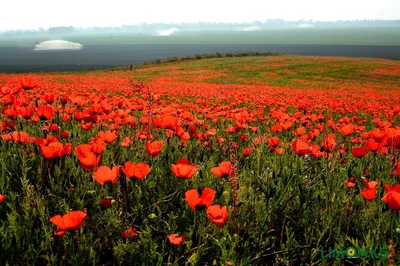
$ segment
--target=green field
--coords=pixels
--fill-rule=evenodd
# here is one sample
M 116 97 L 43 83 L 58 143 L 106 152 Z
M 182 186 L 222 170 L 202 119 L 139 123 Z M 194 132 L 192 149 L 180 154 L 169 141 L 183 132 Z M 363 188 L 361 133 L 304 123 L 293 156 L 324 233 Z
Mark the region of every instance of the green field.
M 268 30 L 253 32 L 227 31 L 205 32 L 200 31 L 196 32 L 178 32 L 170 36 L 154 36 L 149 34 L 129 33 L 78 34 L 60 37 L 69 41 L 81 43 L 83 45 L 105 45 L 128 44 L 287 44 L 300 45 L 298 44 L 311 45 L 366 45 L 389 46 L 400 46 L 400 38 L 399 29 L 395 28 L 363 28 L 341 29 L 313 29 L 290 29 Z M 0 47 L 33 47 L 38 42 L 60 38 L 42 35 L 33 37 L 0 37 Z

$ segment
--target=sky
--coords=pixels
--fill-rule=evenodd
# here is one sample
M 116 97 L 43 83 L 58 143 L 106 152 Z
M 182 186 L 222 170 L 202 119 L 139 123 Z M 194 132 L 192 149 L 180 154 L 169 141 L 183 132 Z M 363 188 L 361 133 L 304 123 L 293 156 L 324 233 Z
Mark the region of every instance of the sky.
M 267 19 L 283 19 L 287 21 L 301 20 L 325 21 L 367 19 L 374 19 L 391 20 L 400 19 L 400 0 L 276 0 L 272 1 L 264 0 L 247 0 L 243 1 L 229 0 L 0 0 L 0 30 L 31 29 L 46 28 L 58 26 L 65 26 L 88 27 L 96 26 L 100 27 L 162 22 L 166 23 L 193 22 L 251 22 L 256 20 L 263 21 Z

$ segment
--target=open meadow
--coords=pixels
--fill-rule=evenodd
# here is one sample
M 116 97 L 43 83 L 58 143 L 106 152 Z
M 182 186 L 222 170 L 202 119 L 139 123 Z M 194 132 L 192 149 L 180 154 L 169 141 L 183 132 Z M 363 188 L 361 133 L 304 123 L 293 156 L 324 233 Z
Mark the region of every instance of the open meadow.
M 280 55 L 233 58 L 217 58 L 158 63 L 105 70 L 51 73 L 0 74 L 0 265 L 399 265 L 400 216 L 400 61 L 377 59 Z

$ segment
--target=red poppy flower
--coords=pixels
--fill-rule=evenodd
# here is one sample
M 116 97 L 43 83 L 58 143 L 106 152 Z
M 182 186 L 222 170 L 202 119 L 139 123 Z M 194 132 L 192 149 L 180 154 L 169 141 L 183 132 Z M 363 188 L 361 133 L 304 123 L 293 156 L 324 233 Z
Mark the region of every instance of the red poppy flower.
M 282 129 L 287 131 L 288 130 L 291 128 L 292 128 L 293 123 L 289 121 L 282 123 L 279 125 L 283 128 Z
M 378 185 L 378 181 L 367 181 L 367 180 L 364 176 L 363 179 L 363 183 L 365 187 L 365 188 L 370 189 L 376 188 Z
M 185 200 L 194 211 L 200 210 L 211 205 L 213 201 L 215 196 L 215 192 L 213 189 L 209 188 L 204 188 L 201 196 L 200 198 L 198 191 L 195 189 L 190 190 L 185 192 Z
M 363 178 L 363 182 L 366 189 L 362 190 L 361 193 L 361 194 L 365 199 L 370 201 L 374 199 L 376 195 L 377 185 L 378 187 L 378 182 L 376 181 L 372 181 L 368 182 L 366 178 Z
M 397 161 L 395 170 L 394 170 L 390 173 L 393 175 L 400 176 L 400 162 L 398 162 Z
M 211 171 L 216 177 L 221 178 L 228 177 L 231 173 L 231 166 L 230 162 L 226 161 L 222 162 L 221 162 L 218 167 L 215 167 L 211 168 Z
M 104 131 L 100 131 L 98 134 L 98 135 L 103 141 L 107 143 L 111 143 L 114 142 L 117 137 L 117 134 L 113 132 L 109 131 L 105 132 Z
M 83 144 L 76 146 L 75 151 L 78 158 L 80 162 L 82 167 L 87 170 L 91 169 L 98 165 L 100 161 L 100 155 L 95 154 L 97 153 L 92 152 L 92 145 L 90 144 Z
M 37 109 L 36 110 L 36 115 L 42 120 L 52 120 L 53 117 L 55 112 L 53 106 L 49 105 L 43 106 L 45 105 L 39 105 Z
M 28 76 L 20 79 L 20 84 L 22 88 L 26 90 L 30 90 L 38 87 L 39 85 L 39 83 L 33 78 Z
M 102 199 L 100 205 L 102 208 L 103 209 L 109 209 L 107 208 L 111 207 L 112 204 L 114 200 L 110 197 L 106 197 Z
M 103 185 L 107 183 L 115 183 L 118 177 L 119 173 L 119 168 L 118 166 L 114 166 L 111 170 L 109 167 L 105 166 L 101 166 L 95 170 L 94 173 L 94 178 L 99 184 Z
M 181 127 L 177 127 L 175 131 L 176 134 L 181 140 L 186 141 L 184 140 L 189 140 L 190 138 L 190 136 L 188 132 L 185 132 L 183 128 Z
M 247 147 L 243 149 L 242 154 L 244 156 L 249 156 L 251 153 L 251 149 Z
M 279 155 L 283 155 L 285 153 L 285 149 L 283 148 L 276 148 L 275 150 L 275 154 Z
M 57 230 L 53 232 L 54 235 L 58 237 L 62 237 L 65 236 L 65 235 L 67 231 Z
M 372 139 L 371 139 L 364 141 L 367 147 L 370 151 L 375 152 L 379 149 L 379 143 Z
M 6 195 L 4 195 L 0 194 L 0 203 L 1 203 L 6 199 Z
M 178 123 L 178 119 L 174 117 L 167 115 L 161 117 L 159 123 L 162 128 L 167 129 L 175 129 Z
M 352 153 L 354 157 L 359 158 L 364 157 L 366 154 L 366 147 L 353 147 L 352 149 Z
M 382 200 L 386 202 L 390 208 L 396 211 L 400 210 L 400 184 L 399 184 L 392 186 L 392 187 L 386 184 L 384 186 L 386 193 L 382 199 Z
M 152 156 L 156 156 L 160 154 L 162 149 L 163 143 L 163 141 L 155 141 L 153 142 L 147 142 L 146 145 L 146 151 L 148 155 Z
M 354 125 L 352 124 L 348 124 L 342 127 L 342 128 L 337 131 L 344 136 L 348 136 L 352 134 L 353 134 L 353 133 L 355 129 Z
M 206 212 L 212 222 L 213 223 L 218 226 L 223 226 L 225 223 L 228 217 L 228 208 L 225 206 L 221 207 L 220 205 L 213 205 L 208 207 L 207 206 Z
M 382 142 L 386 135 L 384 131 L 383 131 L 378 128 L 373 129 L 370 133 L 370 138 L 371 136 L 374 140 L 374 141 L 378 142 Z
M 80 124 L 80 128 L 86 131 L 90 130 L 92 127 L 93 126 L 92 123 L 88 123 L 84 124 Z
M 376 188 L 371 188 L 373 189 L 365 189 L 361 191 L 361 195 L 367 200 L 371 201 L 375 198 L 376 194 Z
M 57 141 L 56 142 L 52 142 L 50 143 L 46 146 L 44 145 L 40 146 L 43 157 L 50 160 L 56 158 L 60 158 L 65 155 L 70 154 L 71 154 L 72 150 L 72 144 L 68 143 L 65 146 L 61 143 Z
M 177 161 L 176 164 L 172 164 L 172 171 L 176 177 L 185 179 L 189 179 L 193 177 L 193 176 L 198 170 L 195 165 L 196 164 L 189 164 L 189 162 L 187 159 L 183 158 Z
M 55 97 L 55 95 L 53 94 L 47 94 L 44 96 L 44 101 L 45 99 L 46 103 L 50 104 L 54 103 Z
M 129 137 L 125 137 L 121 143 L 120 144 L 121 146 L 125 148 L 129 147 L 129 144 L 130 146 L 133 142 Z
M 103 140 L 102 138 L 98 138 L 96 137 L 91 139 L 91 151 L 97 154 L 101 154 L 104 150 L 106 146 L 106 144 Z
M 280 140 L 279 137 L 273 136 L 275 137 L 273 137 L 269 139 L 268 138 L 268 143 L 271 148 L 276 148 L 279 144 Z
M 329 134 L 323 139 L 322 144 L 323 147 L 325 152 L 331 152 L 335 150 L 337 144 L 336 142 L 336 138 L 335 134 Z
M 22 107 L 18 110 L 19 116 L 20 114 L 23 118 L 28 119 L 32 117 L 34 112 L 34 107 Z
M 174 134 L 175 134 L 173 130 L 169 129 L 168 128 L 165 132 L 166 137 L 168 138 L 172 138 Z
M 50 220 L 50 222 L 57 226 L 59 229 L 59 231 L 78 230 L 81 226 L 83 222 L 86 218 L 86 213 L 81 211 L 72 211 L 62 216 L 60 215 L 53 216 Z
M 123 237 L 127 238 L 126 239 L 126 240 L 134 238 L 138 236 L 140 234 L 132 227 L 130 227 L 130 228 L 124 231 L 123 233 Z
M 26 143 L 29 137 L 29 136 L 26 132 L 20 131 L 14 131 L 10 133 L 11 138 L 15 143 L 22 144 Z
M 239 138 L 244 141 L 248 140 L 249 136 L 248 134 L 241 134 L 240 133 Z
M 69 133 L 66 131 L 61 131 L 60 133 L 60 137 L 63 139 L 65 139 L 69 137 Z
M 353 177 L 349 177 L 348 181 L 345 182 L 346 187 L 348 188 L 352 188 L 356 185 L 355 182 L 355 178 Z
M 137 178 L 138 179 L 142 179 L 146 177 L 149 173 L 150 171 L 150 167 L 149 165 L 144 163 L 140 163 L 136 164 L 132 162 L 126 162 L 123 167 L 122 170 L 127 178 L 129 179 L 133 177 Z
M 297 154 L 300 156 L 303 156 L 312 152 L 312 147 L 311 147 L 306 143 L 300 140 L 296 140 L 291 142 L 292 150 Z
M 169 237 L 168 238 L 171 244 L 176 245 L 180 245 L 184 242 L 185 238 L 185 234 L 177 235 L 179 234 L 171 234 L 167 236 Z

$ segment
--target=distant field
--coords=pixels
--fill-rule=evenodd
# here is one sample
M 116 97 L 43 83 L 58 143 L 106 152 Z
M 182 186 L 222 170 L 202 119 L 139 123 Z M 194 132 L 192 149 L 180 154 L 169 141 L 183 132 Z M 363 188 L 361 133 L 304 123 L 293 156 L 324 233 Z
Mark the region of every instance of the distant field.
M 216 58 L 175 62 L 143 64 L 135 65 L 131 72 L 128 68 L 101 69 L 97 70 L 44 73 L 38 75 L 56 78 L 57 82 L 68 83 L 69 77 L 82 76 L 96 78 L 110 75 L 124 83 L 128 80 L 143 81 L 150 84 L 155 84 L 159 83 L 178 86 L 182 83 L 189 84 L 205 84 L 223 85 L 232 84 L 244 86 L 251 85 L 305 89 L 313 89 L 364 88 L 377 88 L 381 90 L 400 90 L 400 61 L 380 59 L 340 57 L 314 56 L 280 55 L 282 56 L 256 56 L 232 58 Z M 0 84 L 5 80 L 1 78 L 6 78 L 8 74 L 3 74 L 0 78 Z
M 61 38 L 69 41 L 78 42 L 84 45 L 104 45 L 137 44 L 275 44 L 330 45 L 366 45 L 389 46 L 400 46 L 400 36 L 398 28 L 354 28 L 352 29 L 292 29 L 266 30 L 254 32 L 227 31 L 211 32 L 179 32 L 170 36 L 159 36 L 143 35 L 136 33 L 111 33 L 87 35 L 71 35 Z M 58 38 L 57 37 L 41 36 L 36 37 L 6 38 L 0 38 L 0 47 L 34 47 L 35 43 Z
M 140 65 L 135 68 L 132 77 L 137 80 L 142 80 L 146 82 L 151 82 L 161 78 L 169 78 L 177 82 L 220 84 L 267 85 L 303 88 L 338 88 L 342 86 L 358 87 L 367 86 L 376 86 L 382 89 L 399 89 L 400 83 L 400 70 L 398 61 L 371 59 L 364 59 L 332 57 L 311 57 L 287 55 L 288 56 L 258 57 L 234 58 L 219 58 L 200 60 L 195 62 L 187 61 L 175 63 Z
M 89 45 L 80 51 L 33 51 L 29 47 L 0 48 L 0 72 L 29 72 L 75 70 L 105 68 L 132 65 L 136 65 L 159 59 L 165 59 L 173 57 L 179 57 L 192 56 L 197 54 L 222 53 L 229 52 L 234 53 L 250 51 L 263 52 L 282 52 L 290 54 L 322 56 L 335 56 L 400 59 L 400 46 L 361 46 L 339 45 L 299 45 L 237 44 L 193 44 L 189 45 L 185 44 L 150 44 L 148 45 L 140 44 L 134 45 Z

